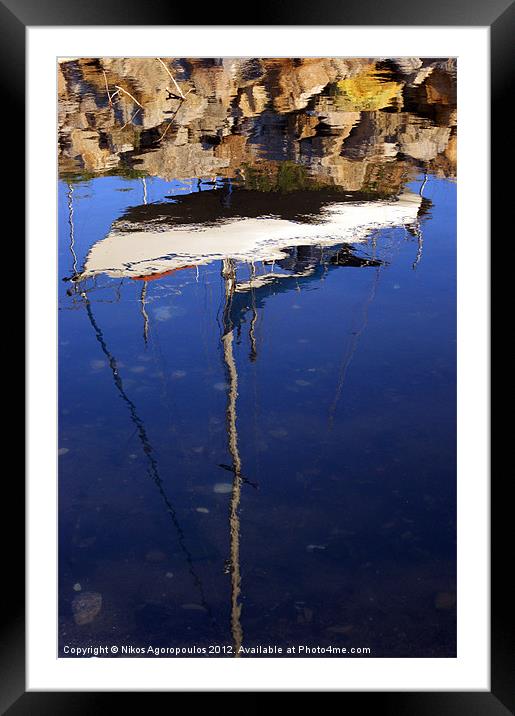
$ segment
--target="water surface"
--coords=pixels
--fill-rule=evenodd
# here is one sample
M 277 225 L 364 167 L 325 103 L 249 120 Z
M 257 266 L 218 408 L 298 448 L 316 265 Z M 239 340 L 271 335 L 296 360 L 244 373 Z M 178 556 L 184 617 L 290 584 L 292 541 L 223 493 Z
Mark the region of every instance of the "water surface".
M 135 60 L 69 61 L 61 64 L 59 226 L 59 656 L 70 656 L 69 646 L 126 645 L 134 649 L 185 648 L 190 655 L 233 656 L 238 647 L 296 647 L 295 656 L 312 655 L 307 648 L 369 648 L 374 657 L 455 656 L 456 425 L 455 226 L 456 199 L 453 106 L 453 63 L 421 60 L 419 66 L 346 60 L 348 67 L 258 60 L 228 68 L 229 61 L 168 61 L 184 89 L 194 87 L 184 100 L 148 100 L 148 87 L 159 84 L 154 70 L 147 76 Z M 121 81 L 143 108 L 135 117 L 106 99 L 103 71 L 110 87 Z M 175 102 L 173 119 L 159 115 Z

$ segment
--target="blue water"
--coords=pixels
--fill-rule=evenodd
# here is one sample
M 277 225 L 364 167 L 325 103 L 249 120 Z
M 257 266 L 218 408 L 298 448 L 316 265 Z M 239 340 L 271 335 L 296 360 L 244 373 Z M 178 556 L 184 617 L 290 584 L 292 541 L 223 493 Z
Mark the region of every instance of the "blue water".
M 237 374 L 236 425 L 243 480 L 238 508 L 240 635 L 244 646 L 370 648 L 369 657 L 455 656 L 456 503 L 456 184 L 430 175 L 422 193 L 433 205 L 421 218 L 419 238 L 403 227 L 386 229 L 355 248 L 357 255 L 383 260 L 380 266 L 321 265 L 308 278 L 284 281 L 279 288 L 255 293 L 255 314 L 249 305 L 234 311 L 233 350 Z M 148 281 L 144 306 L 140 300 L 144 282 L 101 275 L 90 281 L 83 296 L 69 280 L 59 283 L 59 616 L 59 656 L 71 655 L 64 647 L 106 644 L 207 649 L 213 645 L 233 647 L 237 638 L 231 618 L 232 564 L 230 513 L 234 484 L 226 415 L 230 382 L 222 348 L 224 289 L 220 260 Z M 141 179 L 103 177 L 59 186 L 59 275 L 68 280 L 83 264 L 89 250 L 129 208 L 197 190 L 218 191 L 218 187 L 146 178 L 146 196 Z M 83 624 L 74 622 L 73 600 L 83 594 L 101 595 L 102 606 L 95 618 Z M 245 263 L 235 267 L 238 280 L 248 281 L 250 268 Z M 422 176 L 408 186 L 418 193 Z M 257 275 L 270 269 L 257 263 Z

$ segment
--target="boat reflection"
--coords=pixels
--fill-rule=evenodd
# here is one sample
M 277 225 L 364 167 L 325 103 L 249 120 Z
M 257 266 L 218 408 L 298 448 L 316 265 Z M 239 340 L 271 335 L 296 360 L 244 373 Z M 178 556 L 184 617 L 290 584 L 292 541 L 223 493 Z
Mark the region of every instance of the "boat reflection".
M 340 397 L 346 372 L 366 323 L 368 308 L 374 297 L 382 258 L 357 254 L 356 246 L 385 228 L 403 226 L 413 232 L 420 232 L 419 214 L 422 203 L 421 195 L 405 191 L 395 200 L 370 201 L 363 198 L 320 195 L 291 198 L 282 206 L 280 196 L 238 190 L 229 185 L 222 190 L 192 194 L 170 203 L 144 204 L 130 209 L 113 224 L 108 235 L 89 249 L 82 271 L 73 273 L 71 293 L 84 305 L 98 342 L 109 363 L 115 388 L 128 407 L 131 420 L 135 425 L 147 463 L 148 472 L 159 491 L 176 530 L 192 578 L 199 592 L 201 605 L 211 614 L 201 581 L 194 569 L 185 534 L 164 487 L 155 453 L 133 399 L 128 396 L 120 375 L 116 359 L 108 348 L 92 309 L 89 292 L 96 287 L 96 277 L 101 274 L 121 280 L 128 278 L 142 283 L 140 298 L 144 344 L 150 339 L 150 320 L 146 308 L 148 293 L 153 283 L 176 272 L 220 261 L 224 297 L 220 336 L 227 389 L 225 424 L 230 465 L 220 465 L 233 474 L 228 520 L 229 555 L 224 570 L 230 577 L 230 626 L 234 656 L 239 657 L 243 642 L 242 611 L 242 580 L 240 562 L 241 525 L 239 515 L 243 484 L 258 487 L 244 476 L 238 431 L 238 372 L 233 345 L 250 313 L 250 362 L 259 357 L 255 329 L 260 310 L 271 297 L 283 292 L 300 289 L 302 285 L 320 282 L 336 267 L 376 268 L 372 290 L 366 302 L 362 327 L 357 331 L 343 360 L 337 390 L 330 411 L 330 424 Z M 70 247 L 74 240 L 72 204 L 70 192 Z M 78 265 L 74 253 L 73 269 Z
M 108 235 L 90 248 L 82 271 L 71 278 L 79 282 L 103 273 L 111 277 L 152 278 L 192 266 L 206 265 L 214 261 L 229 259 L 241 262 L 265 262 L 287 260 L 292 248 L 312 246 L 327 247 L 360 243 L 367 239 L 374 230 L 398 226 L 415 226 L 422 197 L 407 190 L 394 200 L 367 201 L 319 192 L 304 192 L 297 194 L 295 202 L 270 193 L 230 190 L 226 191 L 197 192 L 169 203 L 149 204 L 132 208 L 119 220 L 113 224 Z

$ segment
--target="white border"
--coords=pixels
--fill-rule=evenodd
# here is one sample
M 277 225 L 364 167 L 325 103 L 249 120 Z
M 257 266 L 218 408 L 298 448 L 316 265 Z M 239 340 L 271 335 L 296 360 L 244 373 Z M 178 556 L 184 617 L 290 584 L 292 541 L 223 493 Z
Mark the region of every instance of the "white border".
M 489 569 L 488 384 L 489 150 L 489 28 L 277 27 L 158 27 L 27 28 L 28 126 L 28 408 L 28 595 L 27 690 L 257 690 L 261 689 L 422 690 L 489 690 Z M 187 56 L 405 56 L 458 57 L 459 164 L 458 203 L 458 659 L 162 659 L 56 659 L 56 349 L 56 175 L 55 140 L 56 57 L 107 56 Z

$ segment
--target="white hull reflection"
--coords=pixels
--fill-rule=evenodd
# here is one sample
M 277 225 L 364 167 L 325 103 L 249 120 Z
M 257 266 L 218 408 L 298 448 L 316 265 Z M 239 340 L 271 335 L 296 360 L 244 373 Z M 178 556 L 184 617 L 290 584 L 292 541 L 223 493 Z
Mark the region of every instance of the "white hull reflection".
M 270 217 L 234 219 L 207 226 L 159 226 L 153 229 L 151 224 L 131 225 L 130 230 L 113 228 L 105 238 L 93 245 L 87 256 L 83 270 L 74 280 L 82 280 L 101 273 L 112 277 L 157 277 L 165 273 L 191 266 L 197 266 L 218 260 L 231 259 L 244 262 L 282 260 L 287 248 L 312 245 L 331 246 L 340 243 L 357 243 L 363 241 L 375 230 L 391 227 L 415 224 L 421 201 L 420 195 L 407 192 L 394 201 L 338 202 L 325 207 L 317 223 L 305 223 Z

